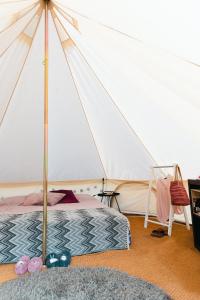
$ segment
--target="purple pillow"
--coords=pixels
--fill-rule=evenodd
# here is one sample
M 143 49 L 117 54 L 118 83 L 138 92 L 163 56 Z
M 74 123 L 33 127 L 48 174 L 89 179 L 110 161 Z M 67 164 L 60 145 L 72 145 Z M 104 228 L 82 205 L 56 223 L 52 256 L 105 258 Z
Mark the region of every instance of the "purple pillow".
M 79 203 L 79 202 L 75 196 L 72 190 L 54 190 L 50 192 L 57 193 L 65 194 L 65 196 L 58 202 L 61 203 Z

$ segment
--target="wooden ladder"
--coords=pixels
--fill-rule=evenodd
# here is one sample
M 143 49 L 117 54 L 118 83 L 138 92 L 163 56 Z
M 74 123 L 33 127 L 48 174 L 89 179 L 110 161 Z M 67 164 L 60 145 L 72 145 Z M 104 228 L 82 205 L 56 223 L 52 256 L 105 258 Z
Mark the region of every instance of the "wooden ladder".
M 144 228 L 147 228 L 148 224 L 148 223 L 152 223 L 160 225 L 165 226 L 168 228 L 168 236 L 171 236 L 172 232 L 172 227 L 174 219 L 174 211 L 173 206 L 170 202 L 170 205 L 169 220 L 167 223 L 163 223 L 158 221 L 155 221 L 149 218 L 149 212 L 151 197 L 153 185 L 153 182 L 157 180 L 156 179 L 155 169 L 160 169 L 173 168 L 173 178 L 175 178 L 177 169 L 177 164 L 172 164 L 174 165 L 160 166 L 155 166 L 151 167 L 151 179 L 149 182 L 149 186 L 147 198 L 146 211 L 145 215 Z M 187 207 L 183 206 L 183 210 L 186 226 L 187 229 L 190 230 L 190 227 L 188 218 L 186 208 Z

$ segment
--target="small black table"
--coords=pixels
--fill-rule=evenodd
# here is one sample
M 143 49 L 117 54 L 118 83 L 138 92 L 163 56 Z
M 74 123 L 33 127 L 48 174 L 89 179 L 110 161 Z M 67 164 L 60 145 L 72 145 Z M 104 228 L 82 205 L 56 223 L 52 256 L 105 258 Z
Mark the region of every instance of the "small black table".
M 111 207 L 112 205 L 112 201 L 114 198 L 117 205 L 119 213 L 120 212 L 121 212 L 117 199 L 117 196 L 121 194 L 120 193 L 112 191 L 105 191 L 97 194 L 100 198 L 101 196 L 101 202 L 102 202 L 104 198 L 105 198 L 105 199 L 107 202 L 108 207 Z

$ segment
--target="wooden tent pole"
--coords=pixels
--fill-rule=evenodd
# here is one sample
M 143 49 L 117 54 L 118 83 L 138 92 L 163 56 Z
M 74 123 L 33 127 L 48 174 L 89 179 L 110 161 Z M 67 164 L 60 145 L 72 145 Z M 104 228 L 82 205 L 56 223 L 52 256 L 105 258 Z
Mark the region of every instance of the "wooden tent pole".
M 47 203 L 48 181 L 48 1 L 45 1 L 45 49 L 44 70 L 44 149 L 43 170 L 43 226 L 42 247 L 42 253 L 43 261 L 44 263 L 46 257 L 47 239 Z

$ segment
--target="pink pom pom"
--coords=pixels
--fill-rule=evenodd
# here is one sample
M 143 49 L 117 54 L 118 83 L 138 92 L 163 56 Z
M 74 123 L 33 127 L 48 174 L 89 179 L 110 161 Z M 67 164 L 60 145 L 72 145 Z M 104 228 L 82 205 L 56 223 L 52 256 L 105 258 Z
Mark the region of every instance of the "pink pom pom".
M 30 257 L 28 256 L 23 256 L 19 259 L 22 260 L 28 263 L 30 261 Z
M 28 265 L 28 270 L 30 273 L 34 272 L 39 271 L 41 270 L 43 265 L 42 258 L 40 257 L 35 257 L 31 259 Z
M 17 275 L 24 275 L 28 270 L 28 264 L 30 260 L 31 259 L 27 256 L 22 256 L 19 261 L 15 264 L 15 271 Z

